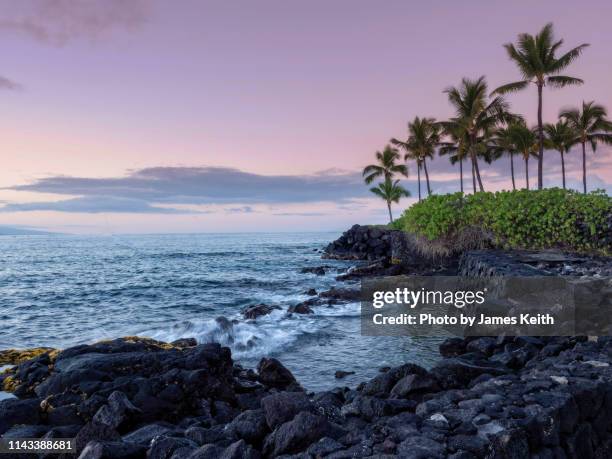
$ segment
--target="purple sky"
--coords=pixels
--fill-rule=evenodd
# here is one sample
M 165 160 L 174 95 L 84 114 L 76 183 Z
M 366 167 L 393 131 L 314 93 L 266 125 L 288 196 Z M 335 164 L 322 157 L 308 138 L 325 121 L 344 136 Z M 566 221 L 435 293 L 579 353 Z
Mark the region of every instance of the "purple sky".
M 0 182 L 0 225 L 25 226 L 84 233 L 267 230 L 339 230 L 352 223 L 385 222 L 385 205 L 369 197 L 357 175 L 390 138 L 404 136 L 407 121 L 417 115 L 444 118 L 453 115 L 442 90 L 466 77 L 486 75 L 491 88 L 519 78 L 518 71 L 507 58 L 501 44 L 515 40 L 519 32 L 536 32 L 549 20 L 568 48 L 587 41 L 591 46 L 566 73 L 585 79 L 585 86 L 545 92 L 544 120 L 553 121 L 561 107 L 594 99 L 612 109 L 610 45 L 612 4 L 608 1 L 505 2 L 305 1 L 135 1 L 0 0 L 0 83 L 3 117 Z M 589 151 L 590 187 L 612 189 L 612 155 L 604 146 L 593 156 Z M 456 190 L 456 170 L 443 158 L 430 165 L 435 192 Z M 536 95 L 534 89 L 508 97 L 514 109 L 535 122 Z M 485 169 L 485 188 L 508 188 L 506 161 Z M 558 155 L 551 151 L 546 157 L 546 184 L 560 184 Z M 571 186 L 578 186 L 579 154 L 568 157 Z M 415 170 L 405 185 L 415 194 Z M 412 201 L 407 199 L 394 209 L 398 213 Z M 523 183 L 522 168 L 518 166 L 519 184 Z

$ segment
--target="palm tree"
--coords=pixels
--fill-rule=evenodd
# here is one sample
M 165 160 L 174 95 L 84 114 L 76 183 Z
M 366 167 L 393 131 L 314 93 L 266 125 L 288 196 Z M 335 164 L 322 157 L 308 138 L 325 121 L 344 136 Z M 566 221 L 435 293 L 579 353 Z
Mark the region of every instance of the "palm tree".
M 511 148 L 523 156 L 523 159 L 525 163 L 525 173 L 526 187 L 529 191 L 529 160 L 531 156 L 537 156 L 538 142 L 538 138 L 536 132 L 532 129 L 528 128 L 524 122 L 513 122 L 508 127 L 508 141 Z
M 371 192 L 385 200 L 387 204 L 390 221 L 391 224 L 393 222 L 393 218 L 391 208 L 391 203 L 398 203 L 401 197 L 409 197 L 411 193 L 399 185 L 399 180 L 394 180 L 387 178 L 383 183 L 379 183 L 377 186 L 370 189 Z
M 459 163 L 460 192 L 464 194 L 463 171 L 463 162 L 466 157 L 468 157 L 468 151 L 469 139 L 465 130 L 461 126 L 448 121 L 448 122 L 439 123 L 443 128 L 444 133 L 448 140 L 440 142 L 438 152 L 440 156 L 448 155 L 452 165 Z M 472 179 L 475 192 L 475 178 L 472 169 Z
M 471 161 L 472 169 L 478 182 L 479 190 L 484 191 L 478 162 L 479 138 L 488 136 L 498 123 L 506 121 L 513 117 L 508 112 L 508 106 L 503 97 L 497 96 L 489 101 L 487 97 L 487 86 L 484 75 L 476 80 L 463 79 L 459 87 L 450 87 L 445 90 L 451 104 L 455 108 L 456 116 L 449 121 L 441 123 L 446 130 L 459 128 L 464 130 L 467 140 L 467 150 Z
M 517 154 L 517 151 L 511 137 L 511 132 L 508 125 L 497 129 L 494 136 L 491 140 L 491 148 L 496 158 L 498 158 L 505 154 L 509 156 L 510 160 L 510 166 L 512 185 L 512 189 L 516 190 L 514 162 L 514 155 Z
M 404 149 L 406 152 L 404 159 L 414 159 L 417 163 L 419 190 L 419 200 L 421 199 L 420 186 L 420 167 L 422 166 L 425 172 L 428 196 L 432 195 L 427 167 L 427 157 L 432 158 L 440 141 L 440 127 L 433 118 L 419 118 L 417 115 L 412 122 L 408 123 L 408 138 L 406 142 L 393 138 L 390 142 Z
M 544 127 L 545 135 L 546 133 L 545 144 L 546 148 L 555 150 L 559 152 L 561 157 L 562 175 L 562 181 L 563 189 L 566 189 L 566 180 L 564 156 L 576 142 L 577 133 L 569 124 L 566 120 L 560 120 L 555 124 L 546 123 Z
M 582 147 L 583 177 L 583 190 L 586 195 L 587 190 L 586 167 L 586 143 L 589 142 L 594 153 L 598 143 L 612 144 L 612 123 L 607 118 L 607 112 L 604 106 L 596 104 L 592 101 L 587 103 L 583 101 L 582 106 L 582 110 L 578 109 L 570 109 L 562 110 L 559 116 L 567 121 L 570 126 L 576 131 L 576 143 L 580 143 Z
M 531 83 L 536 85 L 538 93 L 538 188 L 543 189 L 543 162 L 544 140 L 542 113 L 542 99 L 543 87 L 547 85 L 559 88 L 569 85 L 583 84 L 583 79 L 559 75 L 559 73 L 571 64 L 589 44 L 582 44 L 557 57 L 556 53 L 564 40 L 554 41 L 553 26 L 550 22 L 535 36 L 525 33 L 519 35 L 517 45 L 509 43 L 504 45 L 509 57 L 518 67 L 522 75 L 522 80 L 504 85 L 497 88 L 493 93 L 504 94 L 525 89 Z
M 371 184 L 377 177 L 382 177 L 386 180 L 391 179 L 397 174 L 398 174 L 408 177 L 408 170 L 406 164 L 396 164 L 401 158 L 398 150 L 388 145 L 386 145 L 382 153 L 377 151 L 375 155 L 377 160 L 377 164 L 372 164 L 365 167 L 362 174 L 366 184 Z

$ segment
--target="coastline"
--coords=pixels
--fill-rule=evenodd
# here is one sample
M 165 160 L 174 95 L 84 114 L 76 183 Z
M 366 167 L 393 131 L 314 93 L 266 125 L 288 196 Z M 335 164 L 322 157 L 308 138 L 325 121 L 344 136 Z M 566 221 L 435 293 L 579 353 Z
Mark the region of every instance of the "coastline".
M 429 369 L 410 363 L 380 370 L 379 375 L 352 388 L 340 385 L 332 390 L 308 392 L 279 360 L 262 357 L 255 371 L 234 363 L 230 349 L 216 344 L 199 344 L 193 339 L 182 339 L 171 343 L 136 337 L 130 337 L 60 350 L 39 349 L 36 356 L 13 354 L 11 359 L 25 360 L 0 376 L 0 385 L 19 397 L 0 401 L 0 434 L 4 437 L 74 438 L 81 458 L 161 457 L 165 458 L 268 457 L 406 457 L 410 458 L 533 457 L 606 457 L 612 454 L 612 339 L 589 340 L 585 337 L 513 337 L 450 338 L 440 344 L 440 360 Z M 359 264 L 336 277 L 339 282 L 379 275 L 392 275 L 413 272 L 432 274 L 467 271 L 474 276 L 533 270 L 592 275 L 607 274 L 598 263 L 585 264 L 585 260 L 558 254 L 508 253 L 497 251 L 474 251 L 460 259 L 427 261 L 392 231 L 355 226 L 327 248 L 325 257 L 359 260 Z M 289 313 L 308 316 L 315 307 L 357 300 L 358 290 L 336 286 L 290 308 Z M 244 308 L 244 320 L 252 320 L 273 313 L 275 306 L 262 304 Z M 303 272 L 317 274 L 325 265 L 305 267 Z M 351 367 L 338 370 L 339 378 L 350 372 Z

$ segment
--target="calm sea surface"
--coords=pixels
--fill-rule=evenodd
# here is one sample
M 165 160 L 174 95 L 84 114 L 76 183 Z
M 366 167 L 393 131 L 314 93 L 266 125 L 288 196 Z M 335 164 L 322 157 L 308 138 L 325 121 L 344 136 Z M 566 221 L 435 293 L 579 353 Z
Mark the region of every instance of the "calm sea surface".
M 167 341 L 193 336 L 200 342 L 217 341 L 230 347 L 236 360 L 253 367 L 262 356 L 278 357 L 308 389 L 319 390 L 343 384 L 353 385 L 375 375 L 379 367 L 397 365 L 408 361 L 430 366 L 437 358 L 437 341 L 431 338 L 387 337 L 365 337 L 360 335 L 359 303 L 315 307 L 315 315 L 286 317 L 285 309 L 308 298 L 304 292 L 311 287 L 320 291 L 339 284 L 334 278 L 341 269 L 351 266 L 348 262 L 321 260 L 317 251 L 339 235 L 335 233 L 152 235 L 124 236 L 0 236 L 0 349 L 36 346 L 64 347 L 128 335 L 142 335 Z M 256 303 L 278 304 L 282 309 L 256 321 L 241 320 L 240 309 Z M 332 265 L 325 276 L 300 273 L 301 267 L 323 265 Z M 351 370 L 357 373 L 339 382 L 333 377 L 335 370 Z

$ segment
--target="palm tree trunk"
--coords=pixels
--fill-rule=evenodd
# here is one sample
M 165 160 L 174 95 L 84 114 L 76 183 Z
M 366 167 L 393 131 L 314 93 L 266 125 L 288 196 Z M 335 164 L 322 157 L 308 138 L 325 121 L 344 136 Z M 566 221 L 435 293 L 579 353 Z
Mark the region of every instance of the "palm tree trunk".
M 542 114 L 542 94 L 543 88 L 542 84 L 538 84 L 538 128 L 539 144 L 538 167 L 538 189 L 543 189 L 543 163 L 544 141 L 543 127 Z
M 393 220 L 391 208 L 391 204 L 388 200 L 387 203 L 388 209 L 390 221 L 391 224 L 393 221 Z
M 470 157 L 471 161 L 472 183 L 473 185 L 473 192 L 475 195 L 476 191 L 476 181 L 474 164 L 473 159 L 474 158 Z
M 510 155 L 511 171 L 512 183 L 513 191 L 516 191 L 515 176 L 513 159 L 513 155 L 511 152 Z
M 586 142 L 582 141 L 582 151 L 583 181 L 583 191 L 585 195 L 587 192 L 587 187 L 586 166 L 586 145 L 585 147 Z
M 428 196 L 431 196 L 431 192 L 429 179 L 428 172 L 426 164 L 426 158 L 424 158 L 423 161 L 424 170 L 426 178 L 426 182 L 427 186 Z
M 460 168 L 459 166 L 460 172 L 460 189 L 462 194 L 464 193 L 463 178 L 463 157 L 460 157 Z
M 564 152 L 562 149 L 560 152 L 561 156 L 562 174 L 562 182 L 563 188 L 565 191 L 566 187 L 565 168 L 564 157 Z
M 482 180 L 480 174 L 477 156 L 473 153 L 474 168 L 476 177 L 478 182 L 479 190 L 480 192 L 484 192 L 484 188 L 482 182 Z
M 528 190 L 530 189 L 529 182 L 529 158 L 527 157 L 526 156 L 524 160 L 525 162 L 525 171 L 526 189 Z
M 484 188 L 482 182 L 479 169 L 478 160 L 477 156 L 474 150 L 474 147 L 476 143 L 476 138 L 475 134 L 471 134 L 471 145 L 470 152 L 472 159 L 474 170 L 478 183 L 480 192 L 484 192 Z
M 417 161 L 417 167 L 418 185 L 418 197 L 419 203 L 421 200 L 421 184 L 420 171 L 421 167 L 420 162 Z

